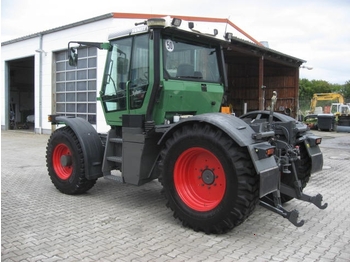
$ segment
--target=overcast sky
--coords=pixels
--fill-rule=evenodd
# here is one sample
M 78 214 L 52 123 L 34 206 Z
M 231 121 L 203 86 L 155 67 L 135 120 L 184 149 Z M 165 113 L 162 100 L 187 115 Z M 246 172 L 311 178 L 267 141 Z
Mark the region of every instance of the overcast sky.
M 228 18 L 235 24 L 259 41 L 269 41 L 269 47 L 283 53 L 306 60 L 308 65 L 313 67 L 314 70 L 300 69 L 300 77 L 310 79 L 325 80 L 331 83 L 343 84 L 350 79 L 350 0 L 344 0 L 220 0 L 175 0 L 171 1 L 141 0 L 131 0 L 127 1 L 109 0 L 88 1 L 84 0 L 62 0 L 58 1 L 42 0 L 1 0 L 1 42 L 46 30 L 112 12 L 141 13 L 214 17 L 219 18 Z

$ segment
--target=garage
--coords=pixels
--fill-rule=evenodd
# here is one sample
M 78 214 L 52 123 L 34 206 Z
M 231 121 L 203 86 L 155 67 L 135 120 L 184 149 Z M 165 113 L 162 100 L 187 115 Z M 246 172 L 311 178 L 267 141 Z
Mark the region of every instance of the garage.
M 9 106 L 7 118 L 7 123 L 10 129 L 21 129 L 30 131 L 34 131 L 34 55 L 29 57 L 13 60 L 7 62 L 8 68 L 8 93 L 7 91 L 8 96 Z
M 241 115 L 246 111 L 270 109 L 272 95 L 274 90 L 278 93 L 278 98 L 275 111 L 295 117 L 296 117 L 298 109 L 299 71 L 299 66 L 306 61 L 275 51 L 265 46 L 255 44 L 238 39 L 231 39 L 231 45 L 225 52 L 225 60 L 227 64 L 228 72 L 228 83 L 227 102 L 232 108 L 233 112 L 237 115 Z

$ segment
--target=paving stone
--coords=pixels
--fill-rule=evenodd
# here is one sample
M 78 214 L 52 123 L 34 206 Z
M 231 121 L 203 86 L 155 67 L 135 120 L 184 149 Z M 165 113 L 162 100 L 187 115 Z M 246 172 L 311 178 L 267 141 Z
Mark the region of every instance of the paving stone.
M 140 187 L 120 184 L 101 178 L 89 192 L 80 196 L 70 196 L 62 194 L 53 186 L 47 174 L 45 155 L 48 136 L 16 131 L 1 131 L 1 261 L 7 262 L 12 261 L 149 261 L 155 262 L 170 261 L 321 261 L 349 261 L 350 253 L 350 211 L 348 207 L 350 176 L 349 160 L 341 160 L 333 156 L 343 156 L 350 157 L 350 148 L 332 146 L 331 139 L 338 145 L 343 141 L 349 141 L 350 133 L 326 133 L 332 137 L 321 147 L 324 157 L 324 165 L 330 168 L 313 175 L 305 190 L 309 194 L 322 193 L 329 205 L 327 209 L 320 210 L 311 204 L 292 200 L 284 206 L 289 210 L 299 209 L 301 219 L 307 220 L 303 227 L 297 228 L 281 217 L 259 206 L 245 222 L 224 235 L 208 235 L 183 227 L 179 221 L 174 219 L 170 210 L 165 207 L 165 201 L 160 193 L 161 185 L 156 180 Z

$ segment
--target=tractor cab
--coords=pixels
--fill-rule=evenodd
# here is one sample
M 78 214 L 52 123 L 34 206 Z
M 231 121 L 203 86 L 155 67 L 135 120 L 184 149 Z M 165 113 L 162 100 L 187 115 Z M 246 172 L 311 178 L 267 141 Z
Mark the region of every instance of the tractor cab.
M 183 30 L 171 24 L 167 26 L 165 19 L 149 19 L 142 25 L 130 30 L 110 35 L 109 40 L 109 46 L 103 81 L 99 99 L 102 104 L 107 124 L 113 126 L 122 126 L 122 115 L 129 115 L 139 116 L 142 121 L 152 121 L 155 125 L 170 124 L 183 116 L 194 115 L 210 112 L 219 112 L 224 91 L 224 69 L 220 41 L 212 37 Z M 154 25 L 154 20 L 158 22 Z

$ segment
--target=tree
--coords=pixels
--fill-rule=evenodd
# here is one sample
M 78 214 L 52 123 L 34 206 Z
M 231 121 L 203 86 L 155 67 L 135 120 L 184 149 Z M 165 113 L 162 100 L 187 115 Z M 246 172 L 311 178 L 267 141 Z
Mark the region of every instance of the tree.
M 311 83 L 308 79 L 307 79 L 304 78 L 299 81 L 299 98 L 302 99 L 311 98 L 314 91 Z
M 311 99 L 314 93 L 326 93 L 335 92 L 332 90 L 336 89 L 333 85 L 326 81 L 322 80 L 315 80 L 301 79 L 299 83 L 300 88 L 299 89 L 299 97 L 303 99 Z
M 346 102 L 349 103 L 350 103 L 350 80 L 349 80 L 343 85 L 342 85 L 340 89 L 339 90 L 339 91 L 343 96 Z

